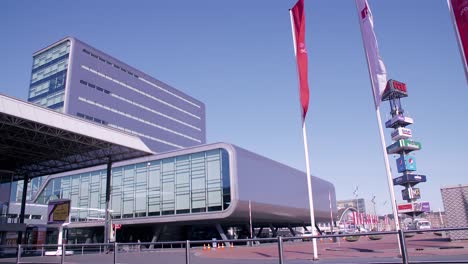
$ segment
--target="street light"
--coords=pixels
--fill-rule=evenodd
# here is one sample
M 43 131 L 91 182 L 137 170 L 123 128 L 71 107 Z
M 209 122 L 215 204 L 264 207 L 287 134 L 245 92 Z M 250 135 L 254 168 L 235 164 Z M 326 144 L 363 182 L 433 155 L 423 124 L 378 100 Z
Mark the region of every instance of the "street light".
M 355 225 L 355 229 L 358 229 L 359 230 L 357 226 L 357 223 L 360 223 L 359 207 L 358 192 L 358 187 L 360 186 L 356 186 L 356 188 L 353 192 L 354 196 L 355 196 L 356 204 L 357 215 Z

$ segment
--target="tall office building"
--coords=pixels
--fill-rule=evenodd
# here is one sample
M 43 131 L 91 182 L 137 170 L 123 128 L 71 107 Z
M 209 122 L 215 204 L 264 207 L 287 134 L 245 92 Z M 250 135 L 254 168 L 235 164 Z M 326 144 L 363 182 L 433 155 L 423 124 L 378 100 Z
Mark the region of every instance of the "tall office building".
M 206 140 L 205 123 L 205 107 L 203 103 L 144 73 L 72 37 L 67 37 L 33 54 L 33 60 L 32 73 L 28 101 L 39 105 L 128 132 L 140 136 L 150 149 L 156 152 L 164 152 L 204 144 Z

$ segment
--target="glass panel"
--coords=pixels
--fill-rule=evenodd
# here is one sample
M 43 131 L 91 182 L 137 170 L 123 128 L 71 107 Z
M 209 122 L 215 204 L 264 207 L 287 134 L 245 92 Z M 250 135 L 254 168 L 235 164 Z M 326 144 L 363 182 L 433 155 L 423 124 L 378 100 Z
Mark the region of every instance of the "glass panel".
M 140 163 L 112 169 L 111 202 L 112 218 L 128 218 L 177 214 L 196 213 L 211 211 L 219 211 L 227 208 L 230 203 L 230 189 L 229 158 L 228 151 L 218 149 L 212 151 L 196 153 L 179 157 Z M 79 208 L 72 210 L 73 219 L 84 221 L 104 218 L 106 175 L 106 169 L 92 172 L 62 177 L 49 181 L 38 198 L 38 202 L 47 202 L 50 197 L 56 197 L 71 198 L 73 207 Z M 33 187 L 37 188 L 36 182 L 32 182 Z

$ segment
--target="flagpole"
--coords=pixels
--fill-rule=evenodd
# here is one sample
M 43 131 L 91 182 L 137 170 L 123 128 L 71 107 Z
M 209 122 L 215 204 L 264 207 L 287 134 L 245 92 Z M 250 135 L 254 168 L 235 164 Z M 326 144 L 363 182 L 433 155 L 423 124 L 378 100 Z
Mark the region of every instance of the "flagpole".
M 315 226 L 315 219 L 313 201 L 311 178 L 309 159 L 309 153 L 308 148 L 307 135 L 305 123 L 305 119 L 303 119 L 302 122 L 303 140 L 305 157 L 306 165 L 306 171 L 308 191 L 309 206 L 310 212 L 311 230 L 314 237 L 312 240 L 313 244 L 313 260 L 318 260 L 317 246 L 317 242 L 315 237 L 317 234 Z M 294 31 L 294 25 L 293 18 L 291 10 L 289 10 L 291 23 L 293 41 L 294 53 L 297 57 L 296 41 Z
M 447 2 L 453 25 L 455 33 L 456 36 L 458 41 L 457 42 L 460 52 L 461 57 L 464 67 L 465 72 L 465 76 L 468 83 L 468 67 L 466 59 L 466 55 L 463 48 L 463 43 L 462 43 L 460 34 L 456 21 L 454 13 L 455 12 L 452 5 L 451 4 L 450 0 L 447 0 Z
M 372 88 L 372 91 L 376 108 L 376 115 L 378 123 L 379 133 L 381 144 L 382 152 L 384 159 L 385 166 L 388 186 L 391 198 L 392 208 L 395 224 L 396 231 L 398 232 L 400 231 L 400 227 L 397 210 L 396 201 L 395 197 L 394 190 L 393 180 L 390 168 L 388 156 L 386 150 L 386 145 L 385 140 L 381 118 L 380 111 L 380 103 L 375 101 L 375 84 L 373 80 L 370 66 L 369 57 L 367 53 L 364 44 L 363 46 L 364 52 L 366 56 L 366 61 L 367 63 L 369 76 Z M 357 0 L 355 1 L 358 17 L 358 22 L 362 37 L 364 42 L 364 37 L 360 21 L 359 20 L 359 14 L 360 14 Z M 403 241 L 401 241 L 400 236 L 397 236 L 399 244 L 400 255 L 402 255 L 402 248 L 401 246 Z

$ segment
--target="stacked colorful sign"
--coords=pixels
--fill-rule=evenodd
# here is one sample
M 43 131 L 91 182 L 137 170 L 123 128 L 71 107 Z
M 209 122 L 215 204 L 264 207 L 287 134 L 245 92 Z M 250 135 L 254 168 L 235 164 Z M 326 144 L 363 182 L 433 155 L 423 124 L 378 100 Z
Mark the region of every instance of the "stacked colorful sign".
M 408 96 L 406 84 L 393 80 L 389 80 L 382 96 L 382 101 L 389 101 L 392 116 L 385 124 L 387 128 L 393 128 L 391 135 L 393 143 L 387 147 L 387 154 L 399 154 L 400 156 L 396 161 L 397 168 L 399 173 L 403 173 L 403 175 L 393 179 L 394 184 L 406 187 L 402 192 L 402 198 L 408 202 L 408 203 L 398 205 L 398 209 L 399 213 L 403 213 L 415 216 L 430 208 L 428 202 L 415 202 L 421 197 L 419 188 L 413 188 L 416 184 L 426 181 L 426 176 L 416 174 L 415 171 L 417 170 L 416 159 L 413 155 L 407 155 L 411 152 L 421 150 L 421 143 L 416 141 L 412 140 L 412 130 L 405 127 L 414 123 L 413 119 L 404 115 L 404 111 L 401 105 L 400 99 Z

